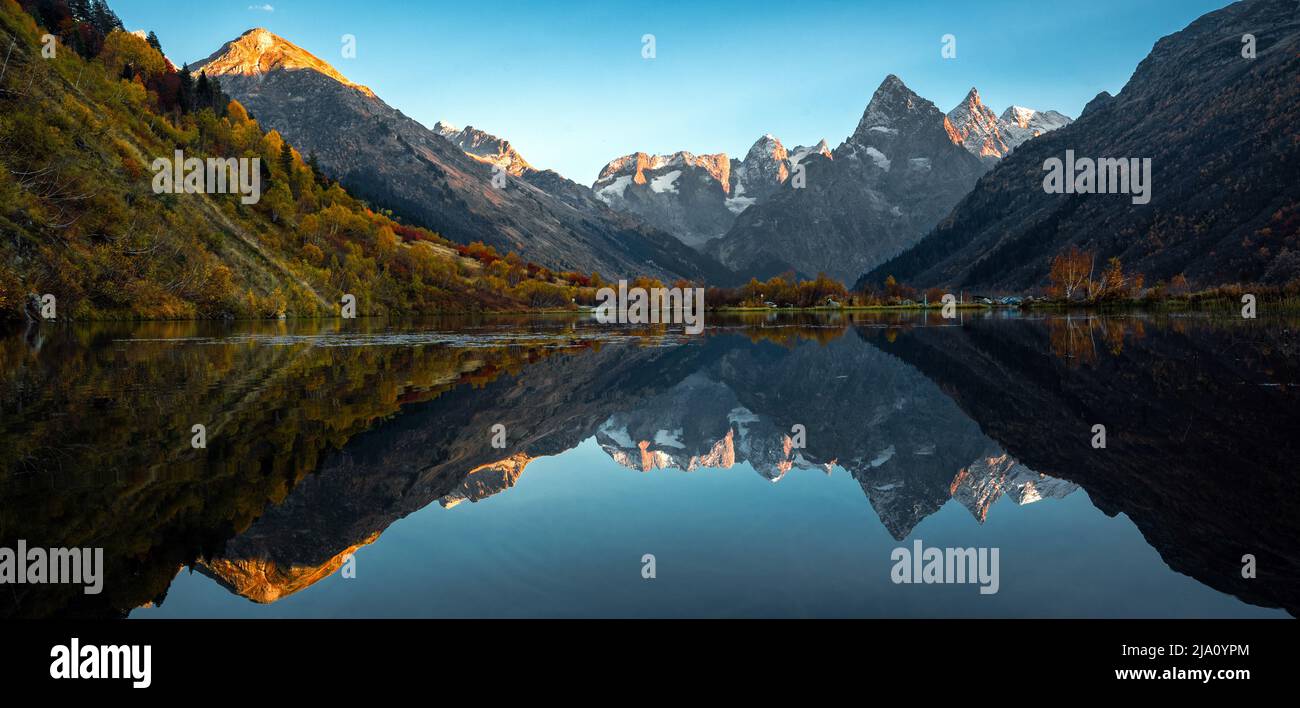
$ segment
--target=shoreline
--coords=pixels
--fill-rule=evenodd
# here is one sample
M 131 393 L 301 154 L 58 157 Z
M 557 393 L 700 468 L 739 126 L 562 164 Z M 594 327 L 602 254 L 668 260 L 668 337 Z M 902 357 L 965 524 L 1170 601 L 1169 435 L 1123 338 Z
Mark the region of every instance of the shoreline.
M 49 324 L 132 323 L 157 323 L 312 322 L 342 321 L 349 319 L 368 321 L 387 320 L 413 320 L 443 318 L 474 318 L 590 315 L 597 309 L 591 305 L 571 309 L 451 311 L 394 315 L 358 315 L 352 318 L 337 316 L 309 316 L 218 318 L 160 318 L 126 317 L 31 319 L 0 320 L 0 327 L 10 327 Z M 1136 311 L 1154 312 L 1205 312 L 1241 311 L 1241 302 L 1217 297 L 1193 302 L 1185 299 L 1159 301 L 1139 300 L 1121 300 L 1098 303 L 1047 301 L 1026 302 L 1019 305 L 966 303 L 953 306 L 960 312 L 1071 312 L 1104 313 Z M 801 307 L 728 307 L 706 308 L 704 312 L 724 315 L 735 314 L 882 313 L 923 313 L 942 310 L 943 305 L 915 303 L 888 305 L 860 305 Z M 1259 310 L 1273 313 L 1300 312 L 1300 301 L 1290 298 L 1257 300 Z

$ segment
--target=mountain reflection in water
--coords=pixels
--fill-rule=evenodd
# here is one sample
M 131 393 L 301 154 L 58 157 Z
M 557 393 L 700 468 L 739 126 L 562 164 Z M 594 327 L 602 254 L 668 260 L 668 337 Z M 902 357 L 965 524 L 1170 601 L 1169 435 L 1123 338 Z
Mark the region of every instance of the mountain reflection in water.
M 85 596 L 78 586 L 8 585 L 0 616 L 261 615 L 281 605 L 300 615 L 724 615 L 1023 616 L 1160 614 L 1165 604 L 1191 614 L 1277 617 L 1300 609 L 1296 322 L 1275 318 L 1245 321 L 1189 315 L 939 317 L 843 314 L 822 317 L 762 316 L 713 321 L 704 336 L 604 327 L 574 318 L 451 320 L 401 325 L 314 323 L 96 325 L 71 329 L 19 331 L 0 338 L 0 546 L 104 546 L 107 579 L 103 595 Z M 917 540 L 1002 548 L 1002 601 L 889 583 L 889 548 Z M 1063 609 L 1052 598 L 1082 572 L 1103 592 Z M 1000 500 L 1043 510 L 1015 521 L 1015 534 L 994 529 Z M 452 555 L 465 573 L 410 570 L 420 556 Z M 1095 529 L 1121 533 L 1120 513 L 1135 527 L 1118 558 Z M 670 577 L 641 579 L 640 553 L 655 551 Z M 641 544 L 612 563 L 605 555 L 615 540 Z M 190 427 L 207 426 L 207 449 L 190 449 Z M 884 535 L 861 528 L 863 496 Z M 395 525 L 406 518 L 430 534 L 410 538 Z M 1242 556 L 1256 557 L 1258 578 L 1242 577 Z M 1091 447 L 1095 423 L 1108 429 L 1105 449 Z M 741 600 L 788 583 L 799 592 Z M 336 573 L 349 557 L 357 560 L 356 580 Z M 767 527 L 755 520 L 780 517 L 793 526 Z M 506 430 L 506 447 L 492 445 L 497 424 Z M 776 482 L 765 495 L 750 480 Z M 709 566 L 722 548 L 733 560 Z M 663 540 L 688 527 L 693 537 Z

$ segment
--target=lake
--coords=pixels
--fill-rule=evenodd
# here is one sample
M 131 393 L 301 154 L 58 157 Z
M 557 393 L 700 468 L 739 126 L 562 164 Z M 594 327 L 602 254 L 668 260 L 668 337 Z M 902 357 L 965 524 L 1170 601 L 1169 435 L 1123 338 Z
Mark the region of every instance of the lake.
M 601 325 L 581 316 L 451 318 L 416 322 L 340 321 L 49 325 L 0 333 L 0 547 L 104 548 L 104 592 L 90 596 L 74 585 L 8 584 L 0 596 L 3 617 L 1292 617 L 1300 607 L 1300 339 L 1295 318 L 1263 315 L 1254 320 L 1199 313 L 1041 314 L 964 312 L 954 321 L 923 313 L 710 315 L 705 333 Z M 898 582 L 898 554 L 920 548 L 997 550 L 996 593 L 973 582 Z

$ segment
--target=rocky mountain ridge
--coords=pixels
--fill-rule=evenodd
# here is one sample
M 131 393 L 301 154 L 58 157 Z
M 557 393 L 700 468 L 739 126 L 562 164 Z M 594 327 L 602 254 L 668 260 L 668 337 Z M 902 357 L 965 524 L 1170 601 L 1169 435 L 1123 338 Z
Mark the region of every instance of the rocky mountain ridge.
M 1112 257 L 1120 260 L 1126 273 L 1142 273 L 1148 286 L 1181 278 L 1193 287 L 1255 282 L 1282 284 L 1300 279 L 1300 181 L 1294 178 L 1300 147 L 1289 127 L 1300 121 L 1300 20 L 1294 4 L 1285 0 L 1244 0 L 1203 16 L 1181 30 L 1159 40 L 1118 95 L 1099 94 L 1073 123 L 1028 141 L 998 163 L 942 222 L 906 253 L 869 269 L 858 285 L 879 285 L 890 276 L 917 287 L 945 287 L 1021 293 L 1045 290 L 1052 258 L 1073 247 L 1091 255 L 1099 268 Z M 1120 179 L 1105 193 L 1047 193 L 1043 185 L 1049 159 L 1064 160 L 1069 153 L 1088 160 L 1109 157 L 1150 161 L 1149 202 L 1136 204 L 1130 179 Z M 1242 56 L 1241 36 L 1266 28 L 1253 59 Z M 1081 177 L 1067 176 L 1091 189 L 1101 174 L 1088 181 L 1083 159 Z
M 699 248 L 728 231 L 738 214 L 775 191 L 789 179 L 796 165 L 812 154 L 831 155 L 824 140 L 813 146 L 799 146 L 790 151 L 774 136 L 767 134 L 757 140 L 742 159 L 729 158 L 726 153 L 699 155 L 684 151 L 666 155 L 652 155 L 642 152 L 626 155 L 611 161 L 602 169 L 592 187 L 598 198 L 617 210 L 637 215 L 649 223 L 676 235 L 686 244 Z
M 551 173 L 532 180 L 532 174 L 517 165 L 523 160 L 507 146 L 484 134 L 459 132 L 456 137 L 477 153 L 472 158 L 463 148 L 383 102 L 373 91 L 352 82 L 308 51 L 261 28 L 244 33 L 192 68 L 218 77 L 224 90 L 247 107 L 262 124 L 279 132 L 304 154 L 315 154 L 325 171 L 360 196 L 460 243 L 483 241 L 503 253 L 511 251 L 555 270 L 598 271 L 607 278 L 640 275 L 726 283 L 732 276 L 723 267 L 680 243 L 676 238 L 574 191 L 578 186 Z M 494 181 L 492 162 L 498 158 L 514 164 L 519 172 Z M 555 188 L 558 194 L 538 186 L 537 182 Z

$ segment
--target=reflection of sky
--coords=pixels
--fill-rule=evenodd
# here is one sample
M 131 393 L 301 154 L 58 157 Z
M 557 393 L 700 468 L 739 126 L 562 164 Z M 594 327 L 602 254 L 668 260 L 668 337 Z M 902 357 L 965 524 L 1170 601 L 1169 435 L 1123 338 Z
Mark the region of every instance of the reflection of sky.
M 940 617 L 1286 617 L 1285 612 L 1253 607 L 1169 569 L 1126 516 L 1109 518 L 1091 505 L 1084 491 L 1019 507 L 1005 496 L 993 505 L 983 526 L 954 500 L 920 523 L 908 539 L 896 543 L 880 523 L 857 482 L 839 467 L 831 477 L 798 469 L 774 485 L 742 463 L 729 470 L 635 472 L 617 465 L 590 439 L 565 454 L 532 462 L 514 487 L 482 501 L 445 509 L 435 504 L 392 525 L 377 542 L 358 551 L 355 580 L 334 575 L 273 605 L 259 606 L 230 593 L 202 575 L 181 573 L 161 609 L 135 611 L 132 617 L 233 616 L 278 617 L 793 616 Z M 891 550 L 918 538 L 927 546 L 1000 547 L 1001 588 L 997 595 L 980 595 L 977 585 L 894 585 L 889 579 Z M 658 578 L 642 580 L 640 558 L 655 553 Z

